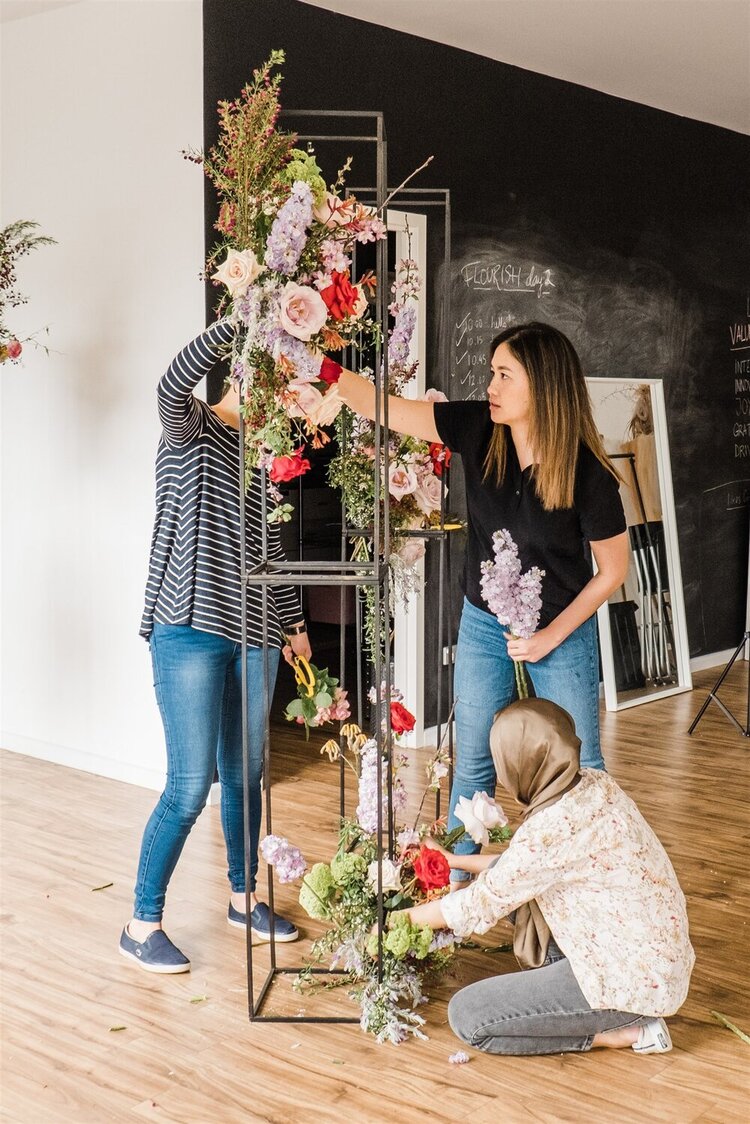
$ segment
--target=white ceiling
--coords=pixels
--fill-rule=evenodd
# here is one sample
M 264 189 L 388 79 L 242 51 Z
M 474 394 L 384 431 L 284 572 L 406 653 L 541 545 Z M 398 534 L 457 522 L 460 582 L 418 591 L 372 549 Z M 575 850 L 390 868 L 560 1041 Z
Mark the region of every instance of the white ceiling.
M 657 108 L 750 134 L 750 0 L 303 0 L 309 4 L 447 44 L 491 58 Z
M 307 3 L 458 47 L 527 69 L 559 78 L 637 102 L 750 134 L 750 0 L 303 0 Z M 81 0 L 0 0 L 0 16 L 5 22 L 69 5 Z M 88 0 L 97 3 L 117 3 L 121 0 Z

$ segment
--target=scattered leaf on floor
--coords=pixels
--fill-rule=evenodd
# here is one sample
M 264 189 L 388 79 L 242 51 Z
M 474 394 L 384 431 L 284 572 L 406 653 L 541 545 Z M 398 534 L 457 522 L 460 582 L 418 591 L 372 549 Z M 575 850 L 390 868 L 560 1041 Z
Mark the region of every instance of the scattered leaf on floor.
M 341 1065 L 345 1064 L 343 1060 L 337 1059 L 333 1059 L 331 1064 L 337 1065 Z
M 195 996 L 191 997 L 190 1002 L 192 1004 L 200 1003 L 208 1000 L 209 997 L 206 995 Z
M 103 890 L 111 887 L 115 884 L 112 882 L 108 882 L 110 883 L 103 884 L 99 886 L 91 888 L 91 892 L 95 892 Z
M 710 1012 L 717 1021 L 731 1031 L 745 1043 L 750 1045 L 750 1036 L 738 1027 L 722 1014 L 716 1011 L 712 1010 Z
M 110 1032 L 116 1032 L 123 1031 L 128 1028 L 124 1025 L 119 1025 L 115 1026 L 111 1026 L 109 1029 Z

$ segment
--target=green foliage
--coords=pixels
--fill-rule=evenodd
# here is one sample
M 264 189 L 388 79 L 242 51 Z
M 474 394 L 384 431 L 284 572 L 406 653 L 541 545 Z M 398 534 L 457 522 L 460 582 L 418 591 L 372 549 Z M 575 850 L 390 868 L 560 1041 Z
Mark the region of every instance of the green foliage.
M 313 194 L 314 204 L 319 205 L 324 201 L 327 191 L 326 184 L 313 153 L 295 148 L 291 152 L 291 158 L 284 171 L 284 178 L 290 185 L 297 181 L 303 181 L 309 185 Z
M 300 891 L 299 902 L 311 918 L 319 920 L 329 919 L 331 915 L 329 904 L 330 900 L 335 894 L 335 886 L 330 866 L 323 863 L 316 863 L 304 877 Z

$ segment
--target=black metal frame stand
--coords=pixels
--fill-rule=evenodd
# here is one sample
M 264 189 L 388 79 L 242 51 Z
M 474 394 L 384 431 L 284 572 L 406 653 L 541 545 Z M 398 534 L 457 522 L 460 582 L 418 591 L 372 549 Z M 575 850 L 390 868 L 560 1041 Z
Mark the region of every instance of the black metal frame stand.
M 709 692 L 687 733 L 692 735 L 712 700 L 742 735 L 746 738 L 750 737 L 750 668 L 748 672 L 748 677 L 746 711 L 746 720 L 744 728 L 718 696 L 718 692 L 731 669 L 743 650 L 750 644 L 750 631 L 745 631 L 744 635 L 737 648 L 727 663 L 713 687 Z
M 375 419 L 374 464 L 384 463 L 384 475 L 375 472 L 374 522 L 365 532 L 347 526 L 345 512 L 342 519 L 341 557 L 338 561 L 278 562 L 268 557 L 268 535 L 265 521 L 262 529 L 259 560 L 249 566 L 245 514 L 245 425 L 240 414 L 240 487 L 242 614 L 242 711 L 245 824 L 246 915 L 250 916 L 250 866 L 247 661 L 247 592 L 253 585 L 261 589 L 261 624 L 264 637 L 268 636 L 268 588 L 292 583 L 298 586 L 327 585 L 341 588 L 342 608 L 346 587 L 374 588 L 376 620 L 388 619 L 390 600 L 390 530 L 387 484 L 383 498 L 383 482 L 388 480 L 389 429 L 387 397 L 380 393 L 387 384 L 387 332 L 388 318 L 387 243 L 383 239 L 376 244 L 376 320 L 382 325 L 382 341 L 375 349 L 376 414 Z M 379 798 L 377 827 L 378 859 L 394 852 L 395 836 L 393 815 L 390 705 L 391 687 L 391 654 L 390 629 L 385 629 L 384 645 L 375 645 L 375 697 L 371 735 L 377 742 L 378 792 L 383 792 L 383 769 L 386 769 L 386 810 Z M 360 119 L 364 132 L 343 135 L 338 133 L 299 135 L 299 141 L 362 143 L 375 145 L 376 177 L 375 204 L 387 218 L 386 134 L 381 112 L 288 110 L 282 116 L 327 121 Z M 271 929 L 269 970 L 256 998 L 252 938 L 249 924 L 246 933 L 248 1010 L 250 1021 L 344 1023 L 359 1023 L 359 1016 L 274 1015 L 261 1012 L 274 979 L 281 974 L 299 974 L 301 967 L 280 967 L 276 957 L 273 867 L 268 866 L 268 901 Z M 265 779 L 265 832 L 272 834 L 270 735 L 270 683 L 267 645 L 263 657 L 265 725 L 263 767 Z M 445 472 L 441 491 L 443 518 L 442 527 L 413 533 L 415 537 L 438 538 L 441 544 L 440 567 L 440 636 L 442 657 L 443 575 L 450 576 L 450 549 L 445 520 Z M 347 556 L 350 541 L 364 536 L 371 541 L 372 557 L 367 561 L 351 561 Z M 384 923 L 383 891 L 379 869 L 378 886 L 378 931 L 381 948 Z M 344 969 L 310 968 L 315 975 L 336 976 L 347 975 Z M 345 625 L 342 611 L 341 630 L 341 672 L 344 686 Z M 447 257 L 450 253 L 449 195 L 445 192 L 447 243 Z M 342 762 L 340 777 L 340 811 L 345 812 L 344 767 Z M 361 662 L 358 658 L 358 699 L 362 727 Z M 357 596 L 357 641 L 359 647 L 361 634 L 360 600 Z M 267 484 L 266 469 L 260 472 L 263 495 Z M 442 669 L 438 687 L 442 692 Z M 441 715 L 438 710 L 438 740 Z M 382 841 L 387 831 L 387 847 Z

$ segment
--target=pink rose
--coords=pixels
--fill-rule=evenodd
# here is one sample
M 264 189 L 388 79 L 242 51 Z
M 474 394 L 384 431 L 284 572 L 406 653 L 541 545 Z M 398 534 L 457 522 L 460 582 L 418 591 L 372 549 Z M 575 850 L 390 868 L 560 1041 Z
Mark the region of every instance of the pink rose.
M 448 400 L 447 396 L 442 392 L 434 388 L 430 388 L 425 393 L 422 398 L 423 401 L 432 402 L 447 402 Z
M 409 538 L 405 540 L 396 553 L 406 567 L 410 567 L 414 565 L 425 555 L 426 543 L 424 539 L 413 538 Z
M 389 493 L 397 499 L 401 499 L 408 494 L 414 493 L 417 487 L 417 479 L 416 474 L 412 467 L 408 465 L 401 465 L 397 463 L 391 463 L 389 470 Z
M 345 225 L 350 219 L 351 204 L 347 201 L 342 200 L 334 194 L 329 192 L 322 203 L 313 208 L 313 214 L 317 221 L 330 229 Z
M 15 360 L 22 354 L 22 345 L 18 340 L 14 338 L 7 343 L 6 348 L 7 355 L 11 360 Z
M 368 305 L 367 298 L 362 287 L 360 286 L 355 286 L 354 288 L 357 295 L 353 310 L 353 316 L 358 319 L 362 316 L 367 309 Z
M 321 398 L 319 404 L 307 414 L 309 420 L 313 425 L 322 426 L 330 425 L 334 421 L 341 409 L 342 405 L 337 384 L 333 384 Z
M 437 476 L 430 472 L 422 477 L 414 493 L 414 497 L 418 507 L 427 515 L 440 508 L 441 494 L 441 483 Z
M 241 296 L 263 271 L 264 267 L 258 261 L 253 251 L 249 249 L 242 251 L 230 249 L 224 262 L 212 276 L 213 280 L 223 283 L 228 289 L 232 297 Z
M 294 393 L 295 402 L 287 408 L 287 412 L 290 417 L 309 417 L 311 413 L 319 409 L 323 400 L 323 395 L 317 387 L 304 379 L 296 378 L 288 382 L 288 389 Z
M 324 301 L 316 290 L 308 286 L 299 285 L 289 281 L 281 292 L 280 321 L 283 328 L 292 336 L 306 342 L 319 332 L 326 322 L 328 310 Z

